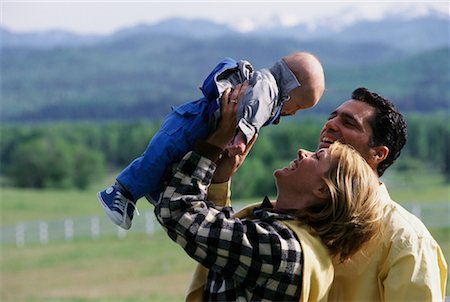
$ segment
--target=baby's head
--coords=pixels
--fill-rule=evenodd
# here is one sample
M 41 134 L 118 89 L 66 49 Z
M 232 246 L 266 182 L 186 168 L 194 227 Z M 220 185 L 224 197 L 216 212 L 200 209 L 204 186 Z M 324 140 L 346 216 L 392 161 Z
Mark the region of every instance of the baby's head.
M 314 106 L 320 99 L 323 94 L 325 87 L 325 78 L 323 69 L 321 64 L 317 58 L 311 54 L 306 52 L 295 52 L 281 58 L 296 77 L 301 86 L 294 89 L 289 92 L 289 100 L 283 104 L 281 115 L 294 115 L 299 110 L 310 108 Z

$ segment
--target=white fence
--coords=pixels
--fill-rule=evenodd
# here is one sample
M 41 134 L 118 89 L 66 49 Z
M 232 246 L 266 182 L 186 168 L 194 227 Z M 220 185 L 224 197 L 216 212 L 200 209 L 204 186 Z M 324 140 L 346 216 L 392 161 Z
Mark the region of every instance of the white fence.
M 126 231 L 121 228 L 114 225 L 106 216 L 69 217 L 64 219 L 59 219 L 43 221 L 27 221 L 18 223 L 14 225 L 2 226 L 0 230 L 0 242 L 2 245 L 7 244 L 14 244 L 19 247 L 32 243 L 37 243 L 46 244 L 51 241 L 71 241 L 77 239 L 94 239 L 107 236 L 115 236 L 120 239 L 125 237 L 130 233 L 146 234 L 150 235 L 161 229 L 154 215 L 153 211 L 149 210 L 139 216 L 135 216 L 132 228 Z M 446 201 L 445 203 L 419 204 L 414 204 L 406 205 L 405 207 L 424 222 L 427 227 L 432 228 L 450 228 L 450 204 Z
M 58 219 L 42 221 L 30 221 L 20 222 L 14 225 L 2 226 L 0 230 L 0 240 L 1 244 L 14 244 L 20 247 L 30 243 L 37 243 L 46 244 L 51 241 L 71 241 L 77 239 L 97 239 L 101 237 L 111 236 L 115 236 L 120 239 L 126 237 L 130 233 L 144 233 L 150 235 L 160 230 L 160 228 L 152 211 L 150 210 L 134 218 L 132 228 L 127 231 L 115 225 L 106 216 L 69 217 L 64 219 Z

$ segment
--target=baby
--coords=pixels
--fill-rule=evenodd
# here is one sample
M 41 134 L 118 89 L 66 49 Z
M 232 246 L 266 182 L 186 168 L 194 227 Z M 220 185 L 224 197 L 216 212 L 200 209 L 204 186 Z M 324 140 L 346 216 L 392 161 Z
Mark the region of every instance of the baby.
M 230 143 L 227 148 L 229 155 L 235 155 L 242 154 L 245 150 L 247 144 L 261 127 L 270 123 L 277 124 L 280 116 L 293 115 L 299 110 L 313 107 L 319 100 L 323 93 L 325 84 L 322 66 L 316 58 L 310 54 L 302 52 L 297 52 L 284 57 L 270 69 L 264 69 L 259 71 L 255 71 L 250 77 L 249 83 L 250 87 L 242 99 L 238 115 L 239 124 L 235 138 Z M 221 80 L 218 84 L 227 87 L 226 80 Z M 244 61 L 240 62 L 245 66 L 250 63 Z M 271 80 L 273 75 L 275 83 Z M 231 82 L 227 86 L 233 86 Z M 226 83 L 219 83 L 222 81 Z
M 247 145 L 263 126 L 278 123 L 281 116 L 294 115 L 298 110 L 310 108 L 316 104 L 323 94 L 325 83 L 323 68 L 317 58 L 307 52 L 294 52 L 277 61 L 271 68 L 254 71 L 252 65 L 246 61 L 237 61 L 227 58 L 220 62 L 205 80 L 201 88 L 204 97 L 177 107 L 166 117 L 160 129 L 153 137 L 144 153 L 120 173 L 115 184 L 97 194 L 107 216 L 116 224 L 125 229 L 130 229 L 137 200 L 144 196 L 152 203 L 156 203 L 164 187 L 164 181 L 171 172 L 171 166 L 180 160 L 188 151 L 192 150 L 194 143 L 200 139 L 205 139 L 209 132 L 216 127 L 220 116 L 219 99 L 225 90 L 248 81 L 249 85 L 240 100 L 237 116 L 238 123 L 235 137 L 227 147 L 227 151 L 231 156 L 241 154 L 245 151 Z

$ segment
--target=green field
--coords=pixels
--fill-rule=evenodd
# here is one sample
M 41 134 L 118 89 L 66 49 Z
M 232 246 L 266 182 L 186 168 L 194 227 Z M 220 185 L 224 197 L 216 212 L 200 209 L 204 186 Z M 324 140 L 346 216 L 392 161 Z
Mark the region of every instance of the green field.
M 1 251 L 1 301 L 181 301 L 195 263 L 184 255 L 182 251 L 160 231 L 151 236 L 142 234 L 131 234 L 120 240 L 113 236 L 96 239 L 76 239 L 70 242 L 60 241 L 52 241 L 45 245 L 36 243 L 18 247 L 14 245 L 3 245 Z M 31 190 L 27 189 L 1 188 L 1 226 L 10 225 L 22 221 L 93 215 L 102 215 L 102 211 L 95 197 L 96 187 L 86 191 Z M 393 198 L 402 203 L 407 204 L 413 202 L 424 204 L 450 202 L 450 185 L 444 183 L 442 178 L 422 173 L 413 177 L 402 175 L 389 175 L 385 179 Z M 450 255 L 450 227 L 430 228 L 430 230 L 440 244 L 445 255 Z M 140 202 L 140 211 L 151 209 L 148 203 Z M 450 292 L 447 285 L 447 297 Z
M 130 236 L 123 240 L 113 238 L 107 239 L 77 241 L 68 243 L 51 243 L 47 245 L 36 244 L 20 248 L 8 246 L 2 248 L 2 286 L 1 301 L 126 301 L 181 301 L 194 264 L 177 246 L 166 238 L 162 232 L 150 238 L 146 236 Z

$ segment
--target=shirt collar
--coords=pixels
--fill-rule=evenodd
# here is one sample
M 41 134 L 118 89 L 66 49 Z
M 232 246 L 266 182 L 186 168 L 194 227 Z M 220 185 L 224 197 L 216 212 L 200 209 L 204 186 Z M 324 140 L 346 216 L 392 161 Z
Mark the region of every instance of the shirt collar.
M 255 207 L 252 212 L 253 216 L 261 220 L 289 220 L 293 219 L 292 215 L 275 212 L 271 212 L 274 208 L 273 204 L 267 196 L 265 196 L 263 200 L 263 201 L 259 207 Z
M 386 187 L 384 183 L 381 182 L 379 186 L 379 190 L 378 192 L 380 199 L 380 200 L 384 207 L 392 202 L 392 200 Z
M 280 104 L 288 100 L 289 96 L 288 97 L 289 92 L 296 88 L 301 86 L 301 85 L 294 74 L 290 69 L 286 63 L 282 60 L 283 59 L 279 60 L 269 69 L 276 81 L 279 88 L 279 100 Z
M 266 196 L 265 196 L 262 203 L 261 204 L 259 208 L 263 209 L 264 208 L 268 209 L 272 209 L 274 208 L 272 203 L 268 197 Z

